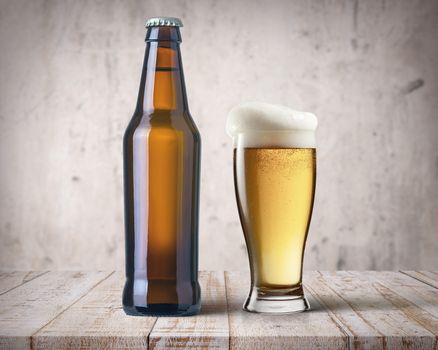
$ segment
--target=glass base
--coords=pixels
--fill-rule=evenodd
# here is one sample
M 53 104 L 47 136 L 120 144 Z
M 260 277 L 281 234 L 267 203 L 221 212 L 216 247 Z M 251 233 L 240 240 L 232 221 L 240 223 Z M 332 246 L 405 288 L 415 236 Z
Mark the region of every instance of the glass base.
M 298 295 L 288 295 L 287 291 L 284 293 L 278 290 L 273 291 L 265 290 L 262 291 L 255 287 L 253 287 L 242 308 L 246 311 L 256 313 L 279 314 L 286 314 L 305 311 L 310 309 L 310 306 L 304 294 Z

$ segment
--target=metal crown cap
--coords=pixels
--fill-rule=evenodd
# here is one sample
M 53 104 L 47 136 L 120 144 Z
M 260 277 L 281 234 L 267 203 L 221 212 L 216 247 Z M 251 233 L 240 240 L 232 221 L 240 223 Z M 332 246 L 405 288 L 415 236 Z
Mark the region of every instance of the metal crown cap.
M 154 18 L 149 18 L 146 22 L 146 28 L 148 27 L 161 26 L 178 27 L 182 27 L 183 25 L 182 21 L 178 18 L 172 17 L 152 17 Z

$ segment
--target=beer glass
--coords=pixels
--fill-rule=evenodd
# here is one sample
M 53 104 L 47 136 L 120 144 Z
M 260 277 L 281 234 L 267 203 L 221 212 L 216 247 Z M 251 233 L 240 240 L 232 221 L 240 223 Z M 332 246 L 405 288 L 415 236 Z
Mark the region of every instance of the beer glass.
M 234 181 L 239 214 L 248 252 L 251 272 L 251 285 L 249 294 L 244 305 L 244 309 L 251 312 L 272 313 L 287 313 L 307 310 L 309 305 L 304 295 L 302 284 L 303 256 L 314 200 L 316 173 L 316 154 L 314 132 L 316 125 L 316 118 L 311 113 L 300 119 L 301 114 L 269 105 L 256 105 L 251 107 L 255 118 L 250 118 L 252 110 L 245 109 L 244 118 L 237 113 L 238 126 L 231 131 L 235 143 L 234 156 Z

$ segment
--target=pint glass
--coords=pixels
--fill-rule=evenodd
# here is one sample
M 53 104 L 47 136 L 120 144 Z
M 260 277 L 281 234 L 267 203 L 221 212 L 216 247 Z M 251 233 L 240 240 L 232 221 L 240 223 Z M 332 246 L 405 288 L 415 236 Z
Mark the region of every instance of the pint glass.
M 235 135 L 234 164 L 234 182 L 239 213 L 249 256 L 251 275 L 251 288 L 243 309 L 253 312 L 286 313 L 305 310 L 310 307 L 304 295 L 302 285 L 303 255 L 312 212 L 315 189 L 316 171 L 316 151 L 314 143 L 314 130 L 253 130 L 240 132 Z

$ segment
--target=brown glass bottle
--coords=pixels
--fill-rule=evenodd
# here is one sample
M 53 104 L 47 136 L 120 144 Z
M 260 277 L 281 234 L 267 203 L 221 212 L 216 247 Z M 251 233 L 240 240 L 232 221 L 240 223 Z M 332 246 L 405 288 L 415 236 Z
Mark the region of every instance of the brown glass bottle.
M 200 155 L 201 142 L 199 133 L 189 112 L 179 46 L 181 39 L 179 28 L 181 21 L 171 18 L 160 18 L 147 21 L 146 50 L 136 110 L 124 134 L 124 173 L 126 264 L 126 281 L 123 294 L 123 307 L 126 313 L 132 315 L 189 315 L 198 313 L 200 309 L 200 289 L 198 281 L 198 218 Z

